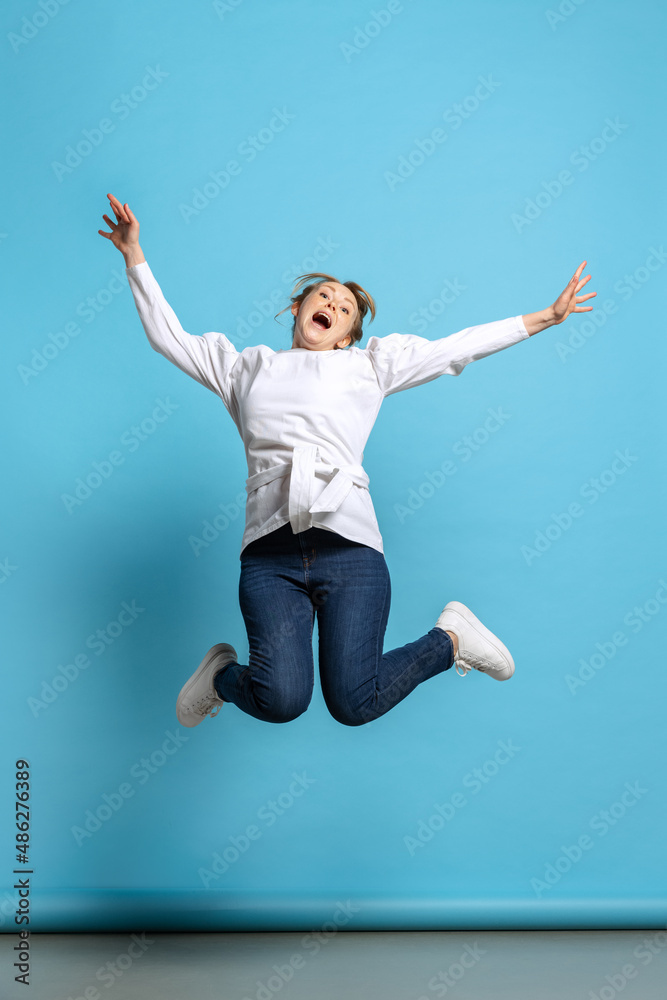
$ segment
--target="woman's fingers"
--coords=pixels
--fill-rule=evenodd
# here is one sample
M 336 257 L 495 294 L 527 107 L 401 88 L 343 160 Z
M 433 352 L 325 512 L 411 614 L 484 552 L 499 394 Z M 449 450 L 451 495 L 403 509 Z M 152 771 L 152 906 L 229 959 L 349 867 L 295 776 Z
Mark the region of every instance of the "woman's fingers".
M 588 274 L 578 283 L 575 292 L 575 309 L 572 311 L 590 311 L 593 307 L 589 306 L 578 308 L 577 304 L 596 296 L 597 292 L 590 292 L 584 295 L 577 295 L 580 291 L 590 279 L 592 275 Z M 586 262 L 578 270 L 579 275 Z
M 107 196 L 109 200 L 112 209 L 117 216 L 117 210 L 118 202 L 116 198 L 110 193 L 108 193 Z
M 573 282 L 578 283 L 581 274 L 587 262 L 583 261 L 577 269 L 571 279 L 569 284 L 572 284 Z
M 103 213 L 103 218 L 106 222 L 112 229 L 116 228 L 116 223 L 113 222 L 107 215 Z
M 113 195 L 109 193 L 108 196 L 110 200 L 111 206 L 116 216 L 119 221 L 128 222 L 124 209 L 120 202 Z
M 111 207 L 119 224 L 123 224 L 130 225 L 134 224 L 138 225 L 138 221 L 127 203 L 123 205 L 109 192 L 107 196 L 110 202 Z
M 597 292 L 590 292 L 583 295 L 578 294 L 592 276 L 588 274 L 580 280 L 582 272 L 588 262 L 584 260 L 578 267 L 568 283 L 568 285 L 556 301 L 553 307 L 557 322 L 562 322 L 573 312 L 592 311 L 593 305 L 581 306 L 580 303 L 596 296 Z

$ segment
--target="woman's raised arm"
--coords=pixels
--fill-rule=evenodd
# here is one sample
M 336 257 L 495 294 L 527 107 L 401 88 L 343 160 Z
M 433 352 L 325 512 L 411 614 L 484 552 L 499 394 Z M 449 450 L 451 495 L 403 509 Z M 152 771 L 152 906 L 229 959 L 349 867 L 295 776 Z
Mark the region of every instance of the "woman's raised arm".
M 141 322 L 151 347 L 191 377 L 221 397 L 230 413 L 232 404 L 231 372 L 239 356 L 238 350 L 223 333 L 209 332 L 199 336 L 187 333 L 164 296 L 138 243 L 139 223 L 126 202 L 123 206 L 113 195 L 109 194 L 110 203 L 117 219 L 115 224 L 107 215 L 103 216 L 111 229 L 110 234 L 99 230 L 100 235 L 110 239 L 125 258 L 127 278 Z

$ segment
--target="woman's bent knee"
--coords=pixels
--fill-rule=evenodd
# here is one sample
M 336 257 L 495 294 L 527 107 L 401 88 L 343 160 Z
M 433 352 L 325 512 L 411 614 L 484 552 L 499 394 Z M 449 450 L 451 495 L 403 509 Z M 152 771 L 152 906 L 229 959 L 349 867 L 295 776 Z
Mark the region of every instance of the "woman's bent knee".
M 262 713 L 265 720 L 274 723 L 285 723 L 293 721 L 303 714 L 306 710 L 311 700 L 310 696 L 297 699 L 275 698 L 262 707 Z
M 328 704 L 327 706 L 330 713 L 334 720 L 345 726 L 352 727 L 357 727 L 368 723 L 374 720 L 377 716 L 359 707 L 355 708 L 349 706 L 335 705 Z

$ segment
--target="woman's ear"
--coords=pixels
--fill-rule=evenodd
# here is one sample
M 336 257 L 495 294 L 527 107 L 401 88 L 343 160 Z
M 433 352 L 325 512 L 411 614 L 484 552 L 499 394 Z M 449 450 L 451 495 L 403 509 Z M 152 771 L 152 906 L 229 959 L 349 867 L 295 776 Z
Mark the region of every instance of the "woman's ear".
M 300 304 L 299 302 L 294 302 L 291 307 L 290 310 L 295 318 L 297 315 L 299 310 Z

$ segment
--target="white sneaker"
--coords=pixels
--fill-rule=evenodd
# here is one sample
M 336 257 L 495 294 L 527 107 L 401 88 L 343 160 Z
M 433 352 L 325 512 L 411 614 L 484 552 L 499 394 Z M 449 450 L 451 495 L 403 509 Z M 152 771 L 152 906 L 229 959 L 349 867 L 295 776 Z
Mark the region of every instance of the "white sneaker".
M 176 713 L 181 726 L 193 727 L 199 724 L 208 716 L 215 717 L 224 703 L 217 693 L 213 685 L 214 676 L 226 663 L 237 662 L 237 653 L 230 644 L 220 643 L 211 647 L 198 668 L 181 689 L 176 703 Z
M 507 680 L 514 674 L 515 666 L 511 654 L 504 644 L 480 622 L 470 610 L 460 602 L 452 601 L 447 604 L 436 622 L 436 626 L 444 630 L 454 632 L 458 639 L 458 649 L 455 659 L 455 670 L 461 676 L 465 676 L 472 668 L 499 680 Z

